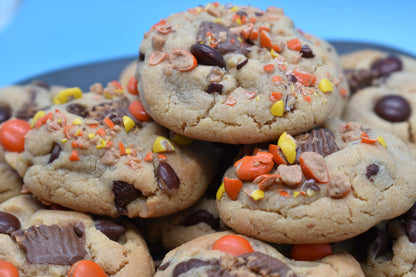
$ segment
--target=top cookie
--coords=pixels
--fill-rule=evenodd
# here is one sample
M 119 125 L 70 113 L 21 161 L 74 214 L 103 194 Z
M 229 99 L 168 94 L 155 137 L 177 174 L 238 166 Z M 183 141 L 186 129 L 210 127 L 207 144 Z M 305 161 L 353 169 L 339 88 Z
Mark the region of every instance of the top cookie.
M 265 12 L 253 7 L 208 4 L 204 7 L 199 7 L 173 15 L 154 25 L 141 43 L 137 75 L 139 93 L 146 110 L 157 122 L 180 134 L 203 140 L 235 144 L 264 142 L 277 138 L 285 130 L 292 134 L 301 133 L 324 121 L 333 109 L 339 97 L 341 74 L 336 67 L 337 62 L 333 61 L 323 48 L 316 45 L 296 29 L 292 21 L 284 14 L 282 9 L 270 7 Z

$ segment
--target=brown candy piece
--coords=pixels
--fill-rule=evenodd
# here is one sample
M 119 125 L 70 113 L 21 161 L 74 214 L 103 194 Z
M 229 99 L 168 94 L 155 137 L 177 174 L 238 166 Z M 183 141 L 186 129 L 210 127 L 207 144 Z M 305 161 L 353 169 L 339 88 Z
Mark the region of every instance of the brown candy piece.
M 311 58 L 315 57 L 315 55 L 309 45 L 306 44 L 302 46 L 300 52 L 302 57 L 305 58 Z
M 345 71 L 351 94 L 352 94 L 363 88 L 368 87 L 372 85 L 373 81 L 376 77 L 376 73 L 374 71 L 365 69 L 350 69 L 352 70 L 347 70 Z
M 314 152 L 318 153 L 324 157 L 338 151 L 339 149 L 335 141 L 335 137 L 331 130 L 323 128 L 315 129 L 307 133 L 295 136 L 297 142 L 297 146 L 296 150 L 297 154 L 296 160 L 299 161 L 299 156 L 304 152 Z
M 222 55 L 215 49 L 207 45 L 199 43 L 198 43 L 191 45 L 190 51 L 195 57 L 200 65 L 204 65 L 217 66 L 221 68 L 225 68 L 226 64 L 224 59 Z
M 61 148 L 59 144 L 54 144 L 53 148 L 52 148 L 48 162 L 48 164 L 51 163 L 58 158 L 61 151 Z
M 185 273 L 194 268 L 210 265 L 212 264 L 212 261 L 205 261 L 200 259 L 192 258 L 192 259 L 182 262 L 176 265 L 173 272 L 172 276 L 175 277 L 176 277 L 184 273 Z
M 403 97 L 399 95 L 387 95 L 377 100 L 375 104 L 374 109 L 375 113 L 380 117 L 390 122 L 402 122 L 408 120 L 412 112 L 411 107 L 408 101 Z
M 95 225 L 96 229 L 100 231 L 105 234 L 108 238 L 114 241 L 117 241 L 120 237 L 122 235 L 126 232 L 126 228 L 112 221 L 112 220 L 101 218 L 102 219 L 98 219 L 94 220 Z
M 87 113 L 87 108 L 79 104 L 75 103 L 71 104 L 70 104 L 66 107 L 66 111 L 72 114 L 74 114 L 78 116 L 83 117 L 83 118 L 87 116 L 88 112 Z
M 133 185 L 126 182 L 121 181 L 117 180 L 118 181 L 113 181 L 113 186 L 112 191 L 114 194 L 114 203 L 118 212 L 121 213 L 125 213 L 128 211 L 127 210 L 126 206 L 131 202 L 138 198 L 141 194 L 142 193 L 133 186 Z
M 26 259 L 29 263 L 36 264 L 47 264 L 70 265 L 82 259 L 86 256 L 84 228 L 81 225 L 77 226 L 68 225 L 63 227 L 56 225 L 48 226 L 44 225 L 32 226 L 30 228 L 13 232 L 12 236 L 19 245 L 21 247 L 26 251 Z
M 0 212 L 0 234 L 9 234 L 9 235 L 16 230 L 20 229 L 21 225 L 19 219 L 13 215 L 9 213 L 4 212 Z
M 157 168 L 157 175 L 159 186 L 161 189 L 168 192 L 168 191 L 179 188 L 180 182 L 179 178 L 174 170 L 168 163 L 164 162 L 160 162 Z
M 212 229 L 217 230 L 219 229 L 219 222 L 218 218 L 216 218 L 209 212 L 205 210 L 201 209 L 202 210 L 198 210 L 191 214 L 185 219 L 184 226 L 188 226 L 195 225 L 202 222 L 208 224 Z
M 257 272 L 261 276 L 267 276 L 296 277 L 296 275 L 289 266 L 275 258 L 266 254 L 259 252 L 253 252 L 249 253 L 238 256 L 243 259 L 246 264 L 251 270 L 253 272 Z
M 391 55 L 387 57 L 376 61 L 371 65 L 371 68 L 375 73 L 377 77 L 384 77 L 388 76 L 393 72 L 402 70 L 402 62 L 397 56 Z

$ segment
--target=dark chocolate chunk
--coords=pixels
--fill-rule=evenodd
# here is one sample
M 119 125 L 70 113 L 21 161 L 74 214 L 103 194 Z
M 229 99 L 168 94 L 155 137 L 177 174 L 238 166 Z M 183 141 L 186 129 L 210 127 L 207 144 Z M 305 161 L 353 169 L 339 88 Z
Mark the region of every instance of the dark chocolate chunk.
M 176 265 L 173 272 L 172 276 L 175 277 L 187 272 L 193 268 L 195 268 L 209 265 L 211 264 L 210 261 L 205 261 L 200 259 L 192 258 L 192 259 L 182 262 Z
M 55 143 L 51 151 L 50 156 L 48 162 L 48 164 L 51 163 L 59 157 L 61 150 L 61 148 L 59 144 Z
M 373 182 L 373 180 L 372 176 L 377 175 L 377 174 L 379 170 L 379 166 L 376 164 L 372 164 L 368 165 L 366 172 L 366 175 L 367 179 L 368 179 Z
M 198 210 L 186 217 L 186 219 L 184 223 L 184 226 L 188 226 L 195 225 L 202 222 L 208 224 L 212 229 L 217 230 L 219 229 L 219 219 L 214 217 L 211 213 L 205 210 L 201 209 L 202 210 Z
M 288 94 L 285 100 L 284 106 L 284 110 L 287 112 L 290 112 L 294 110 L 295 102 L 296 104 L 296 99 L 293 95 L 289 94 Z
M 217 23 L 204 21 L 200 24 L 198 33 L 196 39 L 198 43 L 202 43 L 207 45 L 211 45 L 216 44 L 215 49 L 222 55 L 229 53 L 240 53 L 246 56 L 250 51 L 250 45 L 245 42 L 241 37 L 236 34 L 230 33 L 228 27 Z M 211 34 L 208 36 L 207 34 Z
M 297 82 L 297 78 L 292 74 L 289 74 L 288 76 L 288 80 L 294 83 Z
M 405 222 L 405 230 L 407 235 L 410 242 L 415 243 L 416 241 L 416 220 L 407 220 L 409 221 Z
M 69 225 L 64 227 L 56 225 L 48 226 L 44 225 L 32 226 L 30 228 L 13 232 L 12 236 L 16 241 L 26 252 L 26 260 L 32 264 L 47 264 L 70 265 L 82 259 L 86 256 L 87 252 L 85 248 L 85 238 L 84 231 L 82 226 L 75 226 Z
M 298 161 L 300 154 L 304 152 L 314 152 L 318 153 L 324 157 L 340 150 L 335 142 L 335 137 L 331 130 L 323 128 L 316 128 L 318 129 L 313 129 L 310 132 L 295 136 L 297 142 L 297 146 L 296 150 L 297 154 L 296 160 Z
M 373 81 L 376 77 L 376 73 L 371 70 L 364 69 L 360 69 L 356 70 L 352 69 L 353 70 L 346 70 L 345 72 L 349 86 L 350 90 L 352 94 L 359 90 L 372 85 Z
M 380 117 L 388 121 L 393 122 L 401 122 L 405 121 L 410 117 L 411 113 L 411 107 L 408 101 L 403 97 L 399 95 L 388 95 L 379 99 L 376 103 L 374 109 L 375 113 Z
M 243 66 L 247 64 L 248 60 L 249 59 L 246 59 L 242 61 L 237 64 L 236 65 L 236 69 L 238 70 L 242 68 Z
M 140 123 L 134 119 L 136 118 L 129 113 L 129 107 L 130 101 L 126 98 L 122 98 L 112 102 L 107 103 L 103 103 L 92 107 L 91 110 L 87 111 L 88 113 L 86 117 L 92 119 L 96 120 L 102 124 L 104 119 L 108 117 L 117 125 L 122 125 L 123 121 L 123 116 L 127 115 L 137 123 Z
M 122 235 L 126 232 L 126 228 L 112 221 L 112 220 L 101 218 L 102 219 L 98 219 L 94 220 L 95 225 L 96 229 L 97 229 L 103 233 L 109 238 L 114 241 L 117 241 L 120 237 Z
M 405 218 L 408 219 L 416 220 L 416 202 L 404 215 Z
M 219 83 L 213 82 L 211 83 L 210 83 L 206 91 L 208 93 L 216 92 L 221 93 L 223 88 L 223 85 Z
M 202 65 L 217 66 L 222 68 L 226 68 L 226 64 L 224 59 L 222 55 L 215 49 L 205 44 L 197 43 L 193 45 L 192 45 L 190 49 L 190 52 L 194 55 L 197 60 L 198 64 Z
M 179 178 L 172 167 L 167 163 L 165 162 L 160 162 L 157 168 L 157 176 L 159 184 L 159 186 L 162 190 L 166 191 L 166 189 L 170 190 L 179 188 L 180 182 Z
M 310 46 L 306 44 L 302 46 L 300 52 L 302 57 L 305 58 L 311 58 L 315 57 L 315 55 L 312 50 Z
M 8 120 L 9 119 L 11 115 L 11 111 L 10 107 L 6 106 L 0 106 L 0 124 Z
M 66 107 L 66 111 L 70 113 L 84 118 L 88 115 L 88 111 L 87 111 L 86 107 L 83 106 L 79 104 L 75 103 L 71 104 L 70 104 Z
M 396 56 L 391 55 L 385 58 L 377 60 L 371 66 L 371 68 L 375 73 L 377 77 L 385 77 L 389 76 L 393 72 L 402 70 L 402 63 L 400 59 Z
M 11 235 L 11 233 L 19 229 L 20 229 L 21 225 L 19 219 L 13 215 L 5 212 L 0 212 L 0 234 L 7 234 Z
M 355 256 L 361 261 L 366 261 L 368 256 L 373 256 L 377 258 L 385 254 L 391 250 L 392 243 L 386 231 L 381 229 L 377 227 L 373 227 L 366 232 L 356 237 L 354 243 L 354 249 L 353 251 Z
M 141 194 L 141 192 L 135 188 L 132 184 L 118 180 L 117 181 L 113 181 L 113 186 L 112 191 L 114 194 L 114 203 L 118 212 L 121 213 L 125 213 L 128 211 L 127 210 L 126 206 L 131 202 L 138 198 Z
M 145 54 L 140 52 L 139 55 L 139 61 L 144 61 L 145 59 Z
M 243 258 L 246 264 L 252 272 L 258 273 L 262 276 L 272 276 L 270 275 L 276 276 L 287 277 L 292 276 L 290 277 L 295 277 L 296 275 L 288 265 L 269 255 L 259 252 L 246 253 L 248 254 L 239 255 L 238 257 Z

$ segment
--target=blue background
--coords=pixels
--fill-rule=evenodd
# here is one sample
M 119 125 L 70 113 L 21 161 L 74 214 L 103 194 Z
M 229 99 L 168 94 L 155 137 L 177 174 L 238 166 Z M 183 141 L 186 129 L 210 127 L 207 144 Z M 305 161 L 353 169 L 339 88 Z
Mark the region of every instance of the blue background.
M 179 12 L 198 5 L 209 3 L 208 1 L 180 1 L 170 0 L 144 1 L 122 0 L 118 1 L 100 0 L 73 0 L 69 1 L 49 0 L 24 0 L 10 23 L 0 31 L 0 87 L 12 84 L 32 76 L 83 64 L 128 57 L 137 55 L 139 45 L 144 33 L 155 23 L 173 13 Z M 271 1 L 235 0 L 233 4 L 256 6 L 264 10 L 271 5 L 282 7 L 298 28 L 325 39 L 377 43 L 416 55 L 416 40 L 415 21 L 416 1 L 377 1 L 373 0 L 327 1 Z

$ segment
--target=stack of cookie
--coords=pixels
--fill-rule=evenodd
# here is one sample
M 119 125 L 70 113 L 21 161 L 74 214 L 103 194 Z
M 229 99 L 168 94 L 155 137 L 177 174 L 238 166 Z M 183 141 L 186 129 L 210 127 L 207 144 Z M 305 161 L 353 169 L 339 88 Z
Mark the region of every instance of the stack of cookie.
M 180 276 L 364 276 L 352 247 L 367 231 L 384 220 L 396 218 L 406 213 L 416 200 L 416 157 L 401 137 L 362 120 L 352 99 L 349 103 L 349 91 L 362 89 L 361 76 L 372 75 L 365 85 L 366 89 L 387 91 L 404 78 L 393 74 L 408 66 L 391 57 L 381 57 L 378 63 L 371 62 L 347 66 L 351 58 L 340 59 L 334 48 L 327 42 L 298 30 L 280 8 L 270 7 L 265 12 L 250 6 L 222 5 L 214 3 L 175 14 L 153 25 L 142 41 L 138 61 L 124 70 L 119 82 L 113 81 L 105 87 L 98 83 L 92 85 L 88 94 L 77 88 L 62 88 L 57 91 L 39 84 L 21 87 L 5 88 L 0 105 L 1 126 L 0 130 L 1 160 L 7 169 L 0 171 L 2 177 L 12 179 L 0 203 L 0 269 L 14 276 Z M 383 119 L 400 117 L 400 122 L 411 118 L 409 101 L 387 93 L 375 111 Z M 27 111 L 31 116 L 22 117 L 7 99 L 13 90 L 21 90 L 19 111 Z M 409 211 L 405 216 L 407 227 L 416 217 Z M 365 272 L 379 272 L 369 265 Z M 370 69 L 361 69 L 362 64 Z

